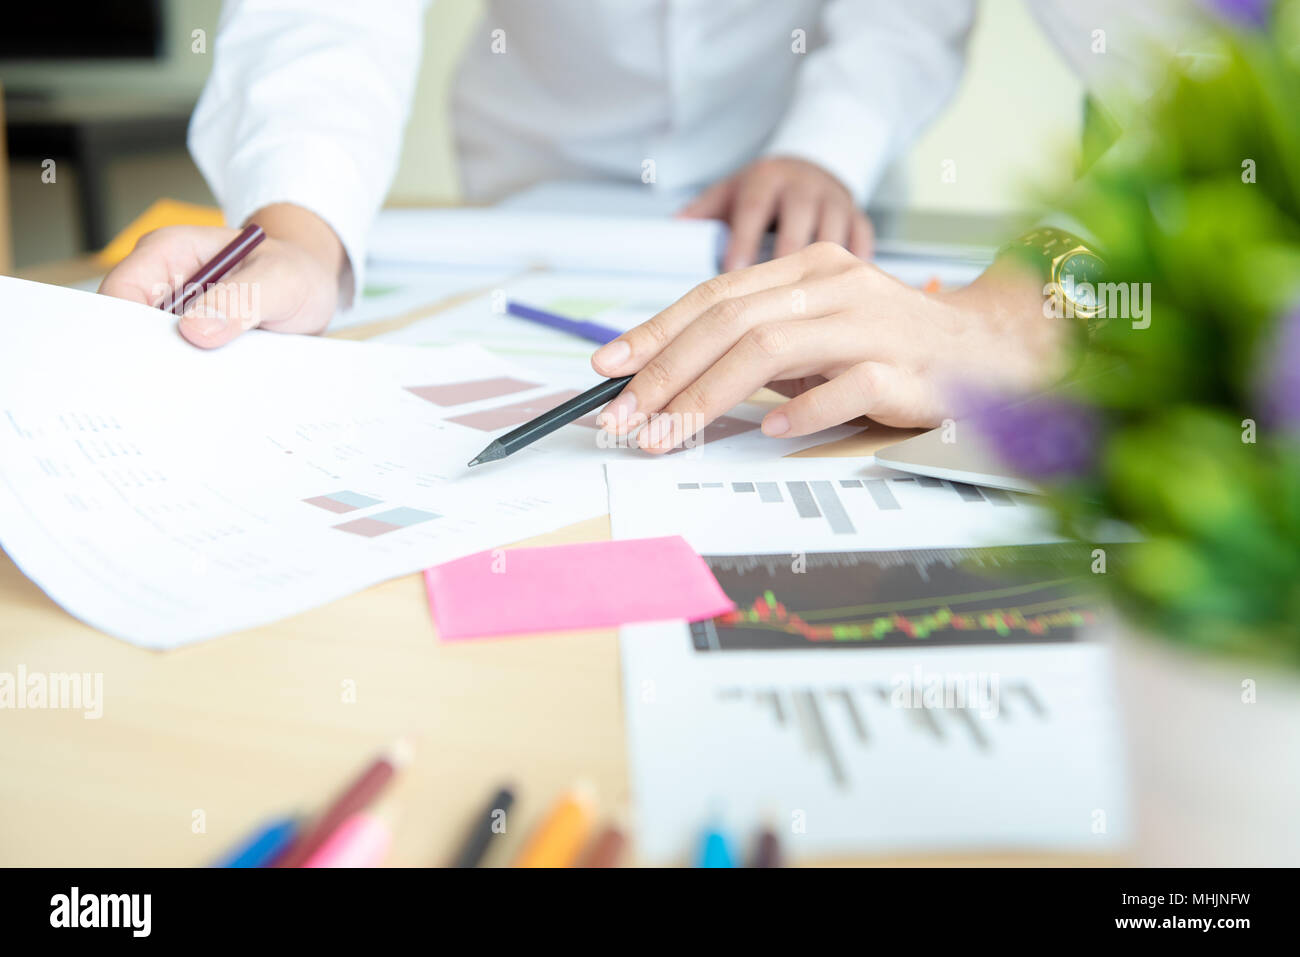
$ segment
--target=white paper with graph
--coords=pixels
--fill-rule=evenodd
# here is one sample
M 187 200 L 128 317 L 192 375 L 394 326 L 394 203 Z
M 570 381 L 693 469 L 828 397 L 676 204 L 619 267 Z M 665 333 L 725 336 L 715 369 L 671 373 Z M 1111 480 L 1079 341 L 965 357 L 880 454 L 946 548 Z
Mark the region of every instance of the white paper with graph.
M 720 822 L 735 836 L 750 836 L 763 822 L 775 826 L 791 856 L 802 858 L 899 851 L 1052 850 L 1110 853 L 1125 839 L 1129 827 L 1106 649 L 1092 639 L 1105 616 L 1091 578 L 1093 549 L 1055 540 L 1034 498 L 906 475 L 856 460 L 803 458 L 754 466 L 685 465 L 634 472 L 616 464 L 607 467 L 615 537 L 681 533 L 703 554 L 737 609 L 711 622 L 641 624 L 621 630 L 625 701 L 641 852 L 652 863 L 684 859 L 702 826 Z
M 468 470 L 465 463 L 497 434 L 555 406 L 591 383 L 550 380 L 474 347 L 423 349 L 254 332 L 217 351 L 201 351 L 181 340 L 170 317 L 147 307 L 71 290 L 0 277 L 0 542 L 19 567 L 67 610 L 104 631 L 152 647 L 168 647 L 268 622 L 447 559 L 533 536 L 607 511 L 603 463 L 621 457 L 652 464 L 636 449 L 602 447 L 592 416 L 565 427 L 503 463 Z M 703 443 L 677 457 L 776 456 L 822 440 L 772 441 L 757 431 L 762 409 L 740 408 L 708 428 Z

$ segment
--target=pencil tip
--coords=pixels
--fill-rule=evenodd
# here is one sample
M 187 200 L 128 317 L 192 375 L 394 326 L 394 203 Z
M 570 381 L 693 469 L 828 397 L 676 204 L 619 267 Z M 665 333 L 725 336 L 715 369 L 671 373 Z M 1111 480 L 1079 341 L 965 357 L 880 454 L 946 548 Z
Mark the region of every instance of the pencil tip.
M 471 468 L 482 463 L 481 457 L 476 457 L 467 463 L 467 467 Z
M 398 768 L 404 767 L 411 762 L 414 756 L 414 747 L 409 738 L 401 737 L 392 743 L 387 751 L 386 755 L 392 764 Z

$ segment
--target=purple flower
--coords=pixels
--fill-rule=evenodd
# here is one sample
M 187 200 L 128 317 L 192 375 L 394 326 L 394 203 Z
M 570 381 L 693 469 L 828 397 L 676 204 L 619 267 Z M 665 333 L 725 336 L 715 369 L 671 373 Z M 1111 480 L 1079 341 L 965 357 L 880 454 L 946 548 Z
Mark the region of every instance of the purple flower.
M 1262 368 L 1256 380 L 1259 384 L 1259 400 L 1264 421 L 1270 426 L 1290 431 L 1300 431 L 1300 305 L 1279 321 L 1262 357 Z
M 1101 428 L 1099 418 L 1093 410 L 1059 396 L 1039 395 L 1028 398 L 1001 402 L 987 398 L 970 404 L 968 417 L 990 443 L 995 454 L 1007 465 L 1026 478 L 1033 480 L 1049 480 L 1081 477 L 1093 471 L 1096 465 Z
M 1274 2 L 1274 0 L 1202 0 L 1203 5 L 1214 15 L 1237 26 L 1256 29 L 1265 27 L 1269 20 Z

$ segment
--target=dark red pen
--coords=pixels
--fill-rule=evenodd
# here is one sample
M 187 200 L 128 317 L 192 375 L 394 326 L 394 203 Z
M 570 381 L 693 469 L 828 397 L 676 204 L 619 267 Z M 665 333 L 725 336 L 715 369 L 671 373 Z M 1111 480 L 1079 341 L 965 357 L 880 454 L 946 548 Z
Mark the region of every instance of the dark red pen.
M 259 244 L 266 238 L 265 232 L 256 223 L 249 223 L 233 240 L 206 263 L 178 289 L 174 289 L 158 303 L 158 307 L 179 317 L 209 288 L 218 282 L 237 265 Z

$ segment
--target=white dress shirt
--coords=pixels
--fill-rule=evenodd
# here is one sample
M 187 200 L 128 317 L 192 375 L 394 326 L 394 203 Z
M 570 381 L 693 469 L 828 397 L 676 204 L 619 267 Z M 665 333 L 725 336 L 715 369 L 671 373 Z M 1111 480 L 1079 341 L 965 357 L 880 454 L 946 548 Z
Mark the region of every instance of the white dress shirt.
M 706 186 L 763 154 L 809 159 L 836 176 L 862 205 L 885 171 L 950 97 L 962 72 L 965 42 L 973 19 L 973 0 L 491 0 L 471 35 L 454 83 L 453 120 L 465 197 L 484 202 L 543 180 L 612 178 L 674 189 Z M 419 59 L 425 2 L 419 0 L 226 0 L 215 41 L 213 69 L 190 124 L 190 149 L 232 224 L 273 201 L 295 203 L 320 215 L 338 233 L 356 273 L 365 265 L 365 237 L 396 170 Z

